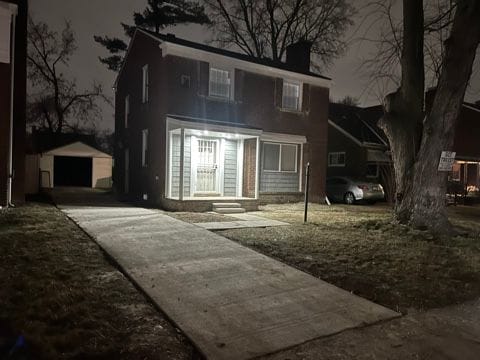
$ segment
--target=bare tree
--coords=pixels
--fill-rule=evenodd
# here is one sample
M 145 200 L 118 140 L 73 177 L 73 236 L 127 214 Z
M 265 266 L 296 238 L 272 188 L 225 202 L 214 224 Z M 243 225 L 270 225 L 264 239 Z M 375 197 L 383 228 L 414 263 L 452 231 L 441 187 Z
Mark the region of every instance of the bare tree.
M 431 111 L 425 115 L 423 102 L 425 85 L 424 46 L 425 16 L 422 2 L 417 0 L 403 0 L 403 26 L 400 85 L 397 91 L 387 96 L 385 100 L 385 114 L 380 123 L 390 142 L 395 171 L 396 193 L 395 215 L 398 221 L 419 228 L 427 228 L 439 234 L 448 234 L 452 230 L 445 211 L 445 197 L 447 185 L 447 174 L 437 171 L 441 151 L 452 150 L 456 124 L 468 83 L 471 76 L 475 56 L 480 43 L 480 0 L 460 0 L 456 1 L 450 30 L 441 61 L 438 84 Z
M 350 106 L 359 106 L 360 104 L 359 99 L 355 97 L 348 95 L 337 101 L 337 103 Z
M 78 131 L 83 127 L 93 126 L 99 114 L 97 100 L 102 99 L 108 101 L 103 95 L 101 85 L 94 83 L 90 90 L 78 91 L 75 79 L 68 79 L 63 70 L 68 67 L 71 56 L 76 49 L 74 34 L 69 23 L 67 21 L 61 34 L 50 30 L 46 24 L 41 22 L 36 23 L 30 18 L 28 24 L 28 76 L 32 90 L 29 96 L 28 111 L 28 121 L 52 133 L 60 133 L 67 128 L 73 131 Z
M 352 23 L 351 19 L 355 11 L 347 0 L 219 0 L 205 0 L 208 9 L 213 23 L 212 27 L 215 32 L 214 41 L 224 47 L 236 46 L 245 53 L 254 57 L 261 58 L 267 57 L 275 61 L 281 61 L 285 54 L 287 46 L 299 40 L 307 40 L 313 42 L 312 51 L 318 58 L 317 65 L 327 66 L 344 51 L 346 44 L 342 39 L 346 30 Z
M 365 92 L 375 94 L 381 102 L 386 94 L 399 87 L 401 80 L 401 58 L 403 42 L 403 31 L 402 18 L 398 16 L 396 6 L 401 2 L 397 0 L 384 0 L 380 1 L 369 1 L 364 9 L 365 15 L 364 34 L 355 39 L 361 43 L 366 42 L 373 44 L 375 48 L 370 57 L 366 58 L 360 67 L 368 78 Z M 450 33 L 457 2 L 450 0 L 423 0 L 424 20 L 424 50 L 425 86 L 434 87 L 439 79 L 445 48 L 445 42 Z M 376 35 L 371 35 L 373 28 Z

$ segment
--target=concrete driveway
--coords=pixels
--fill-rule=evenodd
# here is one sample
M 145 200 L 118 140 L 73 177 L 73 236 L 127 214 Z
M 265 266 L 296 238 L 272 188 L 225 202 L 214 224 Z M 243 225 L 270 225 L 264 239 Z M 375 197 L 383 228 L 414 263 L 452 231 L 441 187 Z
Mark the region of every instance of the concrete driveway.
M 193 342 L 208 359 L 247 359 L 275 352 L 313 339 L 330 335 L 349 329 L 363 326 L 399 316 L 395 312 L 354 295 L 298 270 L 249 249 L 207 230 L 170 217 L 159 211 L 128 206 L 114 201 L 96 204 L 62 200 L 62 196 L 54 196 L 59 207 L 98 242 L 128 275 L 169 317 Z

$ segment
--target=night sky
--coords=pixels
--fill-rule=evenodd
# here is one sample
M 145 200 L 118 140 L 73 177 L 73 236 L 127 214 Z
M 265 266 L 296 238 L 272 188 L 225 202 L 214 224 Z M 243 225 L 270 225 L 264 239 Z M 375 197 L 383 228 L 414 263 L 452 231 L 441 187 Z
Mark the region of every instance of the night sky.
M 70 68 L 65 72 L 77 78 L 79 87 L 87 86 L 92 83 L 94 79 L 103 84 L 106 94 L 113 98 L 112 86 L 116 75 L 99 62 L 98 57 L 108 55 L 102 46 L 94 42 L 93 35 L 105 35 L 123 37 L 123 29 L 119 22 L 132 23 L 132 15 L 134 11 L 140 11 L 146 6 L 146 0 L 100 0 L 92 1 L 56 0 L 29 0 L 30 12 L 34 20 L 47 22 L 50 28 L 58 31 L 62 29 L 65 20 L 69 20 L 76 35 L 77 44 L 78 48 L 71 60 Z M 352 41 L 352 45 L 344 56 L 336 61 L 324 74 L 332 78 L 334 82 L 331 91 L 331 96 L 334 100 L 342 98 L 347 95 L 359 98 L 362 105 L 373 105 L 378 103 L 378 98 L 374 92 L 369 93 L 364 90 L 369 80 L 358 70 L 363 58 L 373 51 L 372 45 L 366 42 Z M 211 34 L 203 27 L 196 25 L 173 27 L 165 31 L 193 41 L 202 42 L 210 38 Z M 476 66 L 471 82 L 471 87 L 466 96 L 466 101 L 473 101 L 480 100 L 480 66 Z M 356 24 L 350 30 L 346 36 L 347 39 L 354 39 L 363 36 L 366 24 L 362 23 L 364 13 L 360 11 L 354 20 Z M 105 104 L 103 108 L 103 119 L 98 128 L 105 129 L 113 129 L 113 108 Z M 366 0 L 354 1 L 358 9 Z

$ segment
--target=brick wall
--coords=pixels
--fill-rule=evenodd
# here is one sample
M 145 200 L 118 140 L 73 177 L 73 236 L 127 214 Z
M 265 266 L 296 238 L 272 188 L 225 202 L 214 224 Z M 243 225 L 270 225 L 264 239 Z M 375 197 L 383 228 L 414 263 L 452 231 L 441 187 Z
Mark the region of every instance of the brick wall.
M 244 142 L 244 162 L 243 185 L 243 197 L 255 197 L 256 170 L 256 139 L 246 139 Z

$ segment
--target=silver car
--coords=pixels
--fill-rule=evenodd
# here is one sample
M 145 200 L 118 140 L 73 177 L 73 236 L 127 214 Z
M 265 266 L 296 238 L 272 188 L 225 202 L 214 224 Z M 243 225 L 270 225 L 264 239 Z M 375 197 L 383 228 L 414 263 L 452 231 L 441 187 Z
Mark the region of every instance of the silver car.
M 378 201 L 383 201 L 385 197 L 383 188 L 380 184 L 347 177 L 329 177 L 326 182 L 326 194 L 330 201 L 343 202 L 347 204 L 353 204 L 358 201 L 364 201 L 372 204 Z

